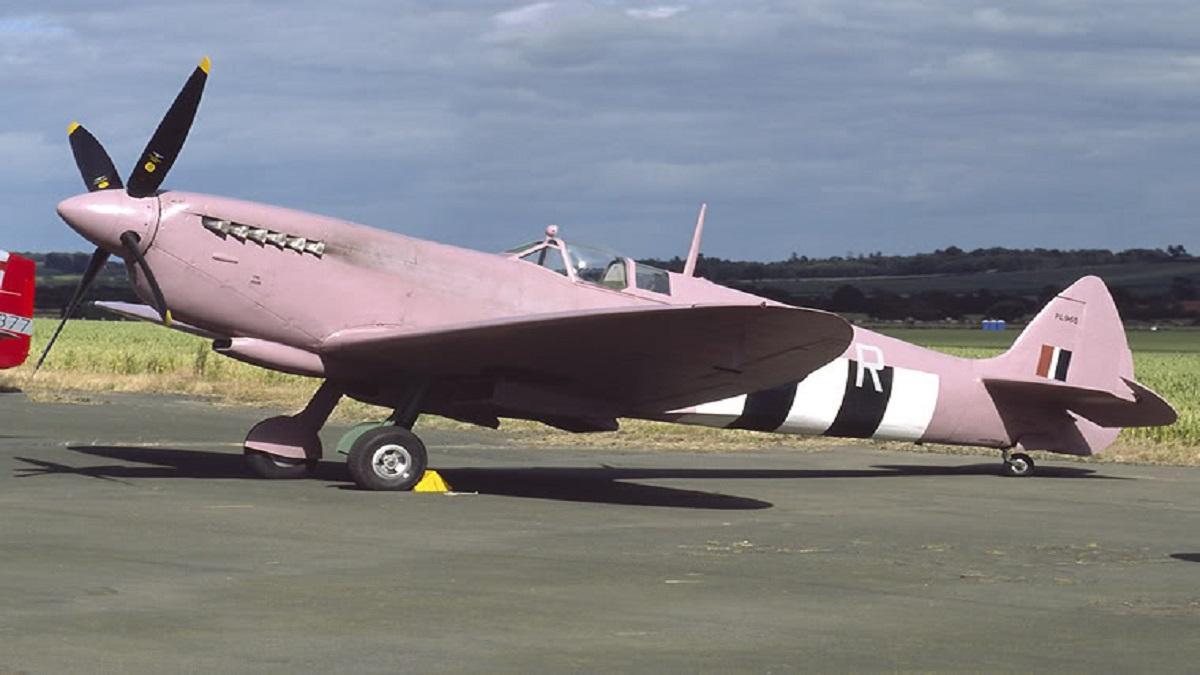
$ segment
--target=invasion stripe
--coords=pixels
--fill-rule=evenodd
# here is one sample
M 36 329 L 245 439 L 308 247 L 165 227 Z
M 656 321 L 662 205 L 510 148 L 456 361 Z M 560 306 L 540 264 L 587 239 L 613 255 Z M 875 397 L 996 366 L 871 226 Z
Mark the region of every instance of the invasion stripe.
M 924 435 L 936 410 L 940 389 L 940 377 L 935 373 L 889 366 L 875 368 L 863 367 L 860 387 L 859 362 L 842 357 L 831 361 L 812 372 L 797 383 L 757 392 L 704 403 L 679 411 L 675 421 L 714 427 L 747 429 L 788 433 L 902 440 L 920 440 Z M 875 390 L 877 377 L 882 391 Z
M 846 359 L 840 358 L 828 363 L 811 373 L 798 384 L 793 405 L 785 421 L 778 431 L 789 433 L 822 434 L 827 430 L 836 418 L 842 403 L 842 396 L 846 388 L 847 376 Z
M 874 435 L 875 439 L 916 441 L 920 439 L 926 431 L 935 411 L 940 387 L 939 377 L 932 373 L 901 368 L 896 368 L 893 374 L 892 395 L 888 402 L 886 411 Z
M 743 414 L 726 428 L 762 431 L 774 431 L 782 426 L 788 415 L 794 401 L 798 383 L 791 383 L 770 389 L 747 394 Z
M 724 428 L 740 417 L 744 409 L 746 396 L 744 394 L 720 400 L 702 403 L 689 411 L 682 414 L 680 421 L 693 424 L 699 424 Z
M 849 360 L 847 379 L 841 407 L 832 425 L 825 431 L 825 435 L 852 438 L 870 438 L 878 428 L 887 408 L 892 389 L 894 371 L 893 367 L 888 366 L 876 371 L 882 391 L 877 391 L 872 377 L 868 374 L 864 378 L 862 387 L 856 386 L 856 374 L 860 364 L 854 360 Z

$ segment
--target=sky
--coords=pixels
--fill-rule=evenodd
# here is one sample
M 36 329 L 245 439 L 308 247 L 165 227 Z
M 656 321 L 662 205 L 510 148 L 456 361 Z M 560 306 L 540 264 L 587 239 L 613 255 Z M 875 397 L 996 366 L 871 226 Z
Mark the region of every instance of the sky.
M 499 250 L 540 237 L 547 223 L 559 223 L 566 238 L 605 244 L 639 257 L 684 256 L 700 202 L 709 202 L 703 251 L 710 256 L 762 260 L 875 252 L 904 254 L 948 247 L 1133 248 L 1182 244 L 1200 254 L 1200 4 L 1190 1 L 1043 0 L 995 3 L 954 0 L 673 1 L 549 0 L 534 2 L 315 0 L 103 3 L 45 0 L 0 5 L 0 246 L 13 250 L 90 250 L 53 212 L 57 201 L 84 190 L 66 141 L 66 124 L 78 119 L 102 141 L 124 176 L 196 62 L 208 54 L 214 66 L 193 131 L 164 187 L 236 197 L 318 212 L 414 236 L 484 250 Z

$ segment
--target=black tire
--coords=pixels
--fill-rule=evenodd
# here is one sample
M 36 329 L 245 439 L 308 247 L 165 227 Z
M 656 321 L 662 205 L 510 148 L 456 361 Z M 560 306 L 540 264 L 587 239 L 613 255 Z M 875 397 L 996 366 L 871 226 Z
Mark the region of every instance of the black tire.
M 427 466 L 427 453 L 425 447 L 418 437 L 410 431 L 401 427 L 389 426 L 370 430 L 362 434 L 352 445 L 347 457 L 347 467 L 358 488 L 369 490 L 410 491 L 423 477 Z
M 1004 465 L 1004 472 L 1006 476 L 1015 477 L 1026 477 L 1032 475 L 1035 470 L 1035 464 L 1033 459 L 1028 455 L 1024 453 L 1012 453 Z
M 315 463 L 309 460 L 301 460 L 274 455 L 267 453 L 248 449 L 244 451 L 246 463 L 252 473 L 261 478 L 276 480 L 297 479 L 306 477 Z

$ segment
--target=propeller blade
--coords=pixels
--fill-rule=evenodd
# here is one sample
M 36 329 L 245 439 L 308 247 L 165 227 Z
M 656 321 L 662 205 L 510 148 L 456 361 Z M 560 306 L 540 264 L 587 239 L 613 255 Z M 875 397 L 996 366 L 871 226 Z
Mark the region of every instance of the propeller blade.
M 155 308 L 163 319 L 164 325 L 170 326 L 172 322 L 171 314 L 167 306 L 162 292 L 150 267 L 138 247 L 140 240 L 139 235 L 132 231 L 125 231 L 120 236 L 120 240 L 127 254 L 127 260 L 131 260 L 138 266 L 151 289 L 153 296 Z
M 70 300 L 63 310 L 61 315 L 63 319 L 70 317 L 82 301 L 85 294 L 108 261 L 110 254 L 102 248 L 97 248 L 93 253 L 83 275 Z
M 89 192 L 108 189 L 119 189 L 124 186 L 111 159 L 99 141 L 85 128 L 77 122 L 72 122 L 68 129 L 69 142 L 77 165 Z
M 84 274 L 76 288 L 70 301 L 63 311 L 61 320 L 34 367 L 33 373 L 36 374 L 46 359 L 49 353 L 72 314 L 76 311 L 86 293 L 108 260 L 110 254 L 102 248 L 97 248 L 92 255 Z
M 175 161 L 185 141 L 196 114 L 211 65 L 210 60 L 205 56 L 193 72 L 162 119 L 129 177 L 126 190 L 129 195 L 136 198 L 151 196 L 156 192 Z

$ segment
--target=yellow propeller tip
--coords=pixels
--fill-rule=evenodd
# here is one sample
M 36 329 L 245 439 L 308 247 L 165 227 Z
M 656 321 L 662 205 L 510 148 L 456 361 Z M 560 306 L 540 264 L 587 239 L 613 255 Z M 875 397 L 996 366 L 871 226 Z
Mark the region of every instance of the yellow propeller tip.
M 172 325 L 173 319 L 171 311 L 167 309 L 164 318 L 164 325 L 168 327 Z
M 211 60 L 207 57 L 203 57 L 198 66 L 205 74 L 209 74 L 211 67 Z
M 73 121 L 68 126 L 67 130 L 69 135 L 73 134 L 81 125 L 77 122 Z

